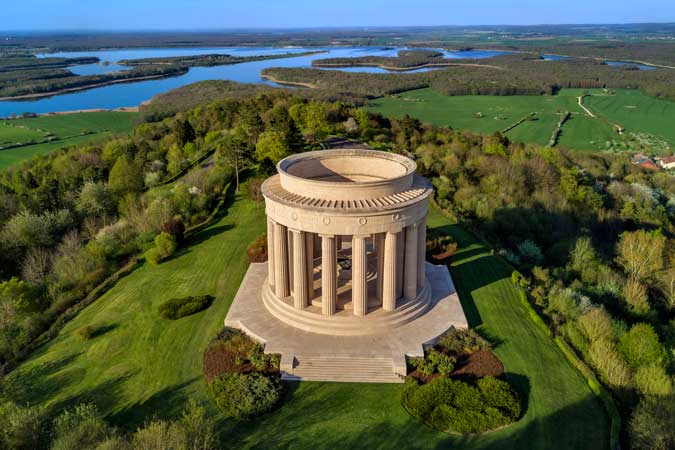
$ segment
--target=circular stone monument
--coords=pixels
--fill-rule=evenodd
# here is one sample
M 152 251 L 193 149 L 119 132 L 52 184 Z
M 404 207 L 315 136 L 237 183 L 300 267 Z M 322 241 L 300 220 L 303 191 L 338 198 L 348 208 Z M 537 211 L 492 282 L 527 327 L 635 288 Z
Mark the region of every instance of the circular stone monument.
M 344 336 L 381 333 L 405 325 L 426 312 L 431 302 L 431 289 L 425 274 L 426 218 L 432 189 L 428 181 L 415 173 L 415 161 L 400 155 L 367 149 L 340 149 L 309 152 L 287 157 L 278 164 L 278 174 L 266 180 L 262 186 L 267 215 L 268 275 L 263 285 L 261 294 L 264 305 L 273 316 L 287 324 L 308 332 Z

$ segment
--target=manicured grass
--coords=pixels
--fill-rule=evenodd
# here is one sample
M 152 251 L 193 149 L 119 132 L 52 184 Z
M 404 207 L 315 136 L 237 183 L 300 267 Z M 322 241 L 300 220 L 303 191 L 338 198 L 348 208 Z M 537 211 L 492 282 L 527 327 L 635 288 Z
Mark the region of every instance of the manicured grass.
M 55 409 L 81 401 L 96 401 L 112 422 L 132 430 L 150 416 L 174 417 L 188 397 L 211 404 L 202 373 L 202 352 L 210 338 L 217 332 L 247 267 L 246 246 L 264 229 L 264 206 L 239 197 L 219 222 L 197 235 L 189 247 L 158 267 L 145 265 L 128 276 L 66 326 L 56 339 L 42 347 L 11 375 L 19 399 L 47 405 Z M 509 377 L 526 400 L 526 414 L 516 425 L 482 436 L 463 437 L 446 435 L 425 426 L 405 413 L 398 401 L 403 385 L 320 383 L 291 383 L 286 402 L 275 411 L 253 422 L 221 421 L 223 448 L 278 449 L 390 448 L 431 449 L 445 448 L 498 449 L 535 448 L 560 449 L 599 449 L 608 448 L 608 422 L 602 408 L 579 375 L 567 363 L 548 336 L 531 322 L 511 283 L 509 268 L 461 228 L 452 224 L 435 210 L 429 217 L 430 228 L 441 227 L 456 238 L 462 247 L 451 270 L 470 323 L 496 343 L 495 353 L 502 359 Z M 211 294 L 216 298 L 210 309 L 177 321 L 161 320 L 156 307 L 171 296 Z M 87 323 L 101 328 L 100 335 L 89 341 L 79 341 L 72 333 Z
M 138 114 L 133 112 L 112 112 L 89 112 L 38 117 L 0 122 L 0 147 L 6 139 L 11 139 L 6 142 L 25 142 L 44 139 L 50 134 L 62 139 L 54 142 L 30 145 L 4 150 L 0 150 L 0 171 L 12 165 L 31 158 L 35 155 L 41 155 L 66 146 L 88 142 L 108 136 L 114 133 L 122 133 L 130 131 L 134 125 L 134 121 Z M 24 139 L 18 139 L 16 130 L 21 130 Z M 90 133 L 85 135 L 81 133 Z
M 616 95 L 594 96 L 588 97 L 584 99 L 585 104 L 595 113 L 603 116 L 610 120 L 623 126 L 627 132 L 646 132 L 660 137 L 669 142 L 671 146 L 675 148 L 675 102 L 651 97 L 637 90 L 618 89 L 613 91 Z

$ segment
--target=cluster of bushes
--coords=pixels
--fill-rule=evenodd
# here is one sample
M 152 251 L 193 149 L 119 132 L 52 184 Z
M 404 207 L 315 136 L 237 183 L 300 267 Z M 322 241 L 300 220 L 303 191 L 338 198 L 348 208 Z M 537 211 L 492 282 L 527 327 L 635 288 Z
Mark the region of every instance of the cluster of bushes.
M 173 298 L 160 305 L 159 310 L 160 315 L 165 319 L 176 320 L 196 313 L 207 309 L 211 304 L 213 300 L 213 297 L 209 295 L 203 295 L 201 296 L 190 296 L 179 298 Z
M 408 379 L 402 397 L 403 407 L 420 420 L 443 431 L 458 433 L 480 433 L 512 423 L 520 416 L 521 407 L 518 395 L 508 382 L 491 377 L 482 378 L 472 382 L 461 381 L 445 377 L 439 377 L 426 384 L 420 384 L 413 378 Z
M 92 404 L 80 404 L 64 411 L 51 421 L 45 408 L 26 406 L 20 406 L 10 402 L 0 403 L 0 448 L 33 450 L 37 449 L 72 450 L 112 449 L 117 450 L 161 450 L 165 449 L 180 450 L 214 450 L 218 447 L 216 421 L 207 414 L 206 408 L 191 400 L 185 407 L 180 417 L 174 421 L 156 419 L 152 419 L 132 433 L 127 433 L 110 425 L 106 422 L 96 406 Z
M 429 232 L 426 243 L 426 252 L 434 259 L 438 261 L 445 260 L 452 257 L 457 250 L 458 246 L 452 237 L 446 234 L 435 234 Z
M 283 388 L 279 375 L 279 355 L 266 355 L 262 346 L 238 330 L 226 327 L 212 340 L 204 354 L 204 365 L 205 377 L 217 405 L 226 416 L 238 419 L 247 419 L 269 412 L 279 401 L 283 393 Z
M 403 406 L 414 416 L 426 423 L 444 431 L 460 433 L 477 433 L 487 431 L 514 422 L 520 415 L 520 401 L 518 395 L 508 382 L 499 379 L 503 374 L 503 367 L 497 358 L 489 351 L 490 347 L 489 343 L 473 330 L 461 330 L 453 327 L 440 338 L 438 345 L 425 351 L 425 356 L 409 359 L 409 364 L 414 370 L 407 379 L 402 398 Z
M 254 263 L 263 262 L 267 261 L 268 257 L 267 238 L 267 234 L 265 233 L 256 238 L 247 248 L 247 253 L 249 262 Z

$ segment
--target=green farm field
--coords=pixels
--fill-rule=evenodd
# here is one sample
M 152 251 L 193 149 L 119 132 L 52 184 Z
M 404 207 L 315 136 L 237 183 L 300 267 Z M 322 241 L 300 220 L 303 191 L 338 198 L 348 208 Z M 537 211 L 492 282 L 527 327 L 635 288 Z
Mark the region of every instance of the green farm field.
M 158 266 L 145 265 L 131 273 L 66 325 L 56 338 L 39 349 L 9 377 L 16 400 L 44 405 L 53 410 L 82 401 L 96 402 L 112 423 L 133 429 L 151 417 L 175 418 L 189 397 L 212 405 L 202 373 L 202 353 L 209 340 L 219 329 L 248 265 L 245 247 L 264 230 L 264 206 L 239 194 L 218 222 L 198 234 L 176 256 Z M 567 362 L 548 335 L 531 321 L 510 280 L 511 268 L 470 235 L 433 210 L 428 221 L 430 228 L 440 228 L 456 237 L 461 247 L 451 270 L 470 324 L 496 342 L 495 351 L 524 399 L 525 417 L 510 427 L 480 436 L 452 436 L 430 429 L 408 415 L 400 405 L 401 384 L 354 384 L 303 382 L 290 384 L 286 401 L 275 411 L 251 422 L 220 421 L 222 448 L 273 449 L 437 449 L 444 448 L 487 449 L 543 448 L 552 449 L 607 449 L 610 429 L 603 409 L 582 378 Z M 161 319 L 156 309 L 168 296 L 211 294 L 217 298 L 208 310 L 174 322 Z M 73 332 L 84 325 L 100 326 L 101 334 L 88 341 L 77 340 Z
M 535 120 L 526 120 L 505 134 L 513 141 L 547 145 L 563 111 L 572 112 L 571 117 L 563 126 L 558 145 L 578 150 L 634 149 L 628 145 L 621 145 L 631 133 L 646 133 L 665 140 L 671 147 L 675 147 L 675 129 L 668 125 L 675 121 L 675 102 L 653 98 L 632 90 L 607 91 L 602 89 L 564 89 L 554 96 L 446 96 L 430 89 L 421 89 L 371 101 L 368 109 L 386 116 L 401 117 L 408 114 L 427 123 L 480 133 L 491 133 L 504 130 L 526 115 L 535 112 Z M 589 116 L 577 103 L 577 97 L 584 95 L 583 103 L 596 117 Z M 617 123 L 627 130 L 621 137 L 612 125 Z
M 24 143 L 29 144 L 19 147 L 0 149 L 0 170 L 27 159 L 35 155 L 41 155 L 66 146 L 87 142 L 114 134 L 128 132 L 133 128 L 137 113 L 133 112 L 103 111 L 105 112 L 85 112 L 0 121 L 0 147 L 15 143 Z M 30 144 L 32 142 L 39 142 L 51 137 L 57 139 L 51 142 Z

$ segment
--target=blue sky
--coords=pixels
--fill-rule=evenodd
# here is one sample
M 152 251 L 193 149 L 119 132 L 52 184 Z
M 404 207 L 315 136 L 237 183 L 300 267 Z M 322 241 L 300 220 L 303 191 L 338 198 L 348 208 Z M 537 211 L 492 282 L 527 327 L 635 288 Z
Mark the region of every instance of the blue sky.
M 610 23 L 675 21 L 675 0 L 437 0 L 313 0 L 46 0 L 0 0 L 0 30 L 19 30 L 88 29 L 111 30 L 138 29 L 198 29 L 311 27 L 437 25 L 521 24 L 560 23 Z

